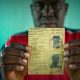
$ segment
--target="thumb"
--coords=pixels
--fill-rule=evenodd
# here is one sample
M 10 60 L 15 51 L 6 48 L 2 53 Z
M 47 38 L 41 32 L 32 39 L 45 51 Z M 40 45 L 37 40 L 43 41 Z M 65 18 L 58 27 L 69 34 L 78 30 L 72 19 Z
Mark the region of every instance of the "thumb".
M 23 72 L 19 71 L 10 71 L 5 74 L 5 79 L 8 80 L 23 80 L 23 75 L 21 73 Z

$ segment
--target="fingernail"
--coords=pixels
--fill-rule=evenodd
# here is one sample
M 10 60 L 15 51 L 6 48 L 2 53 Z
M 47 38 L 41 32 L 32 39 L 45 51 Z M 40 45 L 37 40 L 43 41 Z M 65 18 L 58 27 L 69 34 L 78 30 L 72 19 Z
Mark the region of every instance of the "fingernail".
M 76 69 L 76 65 L 70 64 L 69 67 L 71 69 Z
M 67 62 L 69 59 L 70 58 L 64 57 L 64 61 Z
M 67 42 L 64 46 L 64 48 L 68 48 L 69 46 L 69 44 Z
M 24 53 L 25 57 L 28 58 L 29 57 L 29 53 Z
M 26 49 L 27 50 L 31 50 L 31 47 L 27 46 Z
M 19 71 L 23 71 L 24 69 L 24 67 L 22 66 L 17 66 L 17 70 Z
M 27 60 L 25 59 L 23 59 L 23 63 L 27 64 Z
M 65 51 L 64 54 L 64 56 L 68 56 L 69 55 L 69 51 Z

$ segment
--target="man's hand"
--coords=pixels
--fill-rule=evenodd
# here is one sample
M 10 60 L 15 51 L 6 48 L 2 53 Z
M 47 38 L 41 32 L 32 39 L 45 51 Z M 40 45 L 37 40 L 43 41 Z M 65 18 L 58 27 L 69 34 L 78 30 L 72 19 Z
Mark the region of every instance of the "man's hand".
M 25 49 L 24 51 L 22 47 L 19 48 L 19 44 L 18 47 L 16 47 L 17 45 L 16 43 L 16 46 L 12 45 L 13 46 L 7 47 L 5 48 L 3 52 L 3 58 L 2 56 L 3 65 L 4 75 L 6 80 L 23 80 L 23 79 L 25 75 L 26 73 L 27 75 L 27 61 L 28 63 L 27 59 L 28 61 L 30 47 L 25 47 Z
M 80 67 L 80 41 L 73 41 L 69 43 L 66 43 L 65 46 L 65 51 L 64 55 L 65 67 L 66 68 L 70 78 L 70 80 L 80 80 L 80 71 L 79 73 Z

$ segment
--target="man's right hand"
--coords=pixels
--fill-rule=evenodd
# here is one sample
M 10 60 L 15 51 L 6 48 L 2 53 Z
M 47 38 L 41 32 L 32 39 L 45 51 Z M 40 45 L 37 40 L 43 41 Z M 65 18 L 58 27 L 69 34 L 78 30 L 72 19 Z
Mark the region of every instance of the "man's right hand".
M 28 60 L 27 62 L 29 55 L 30 47 L 25 47 L 26 51 L 24 52 L 23 50 L 11 47 L 6 47 L 3 52 L 3 54 L 2 58 L 3 64 L 4 76 L 6 80 L 23 80 L 24 77 L 27 73 L 27 64 Z

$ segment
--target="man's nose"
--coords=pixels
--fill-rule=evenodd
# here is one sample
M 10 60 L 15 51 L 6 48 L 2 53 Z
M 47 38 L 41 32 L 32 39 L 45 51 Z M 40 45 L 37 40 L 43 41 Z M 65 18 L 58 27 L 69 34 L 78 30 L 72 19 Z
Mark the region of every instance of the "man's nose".
M 50 6 L 48 6 L 46 5 L 43 10 L 42 12 L 43 16 L 54 16 L 54 9 Z

